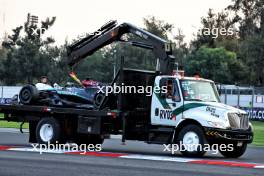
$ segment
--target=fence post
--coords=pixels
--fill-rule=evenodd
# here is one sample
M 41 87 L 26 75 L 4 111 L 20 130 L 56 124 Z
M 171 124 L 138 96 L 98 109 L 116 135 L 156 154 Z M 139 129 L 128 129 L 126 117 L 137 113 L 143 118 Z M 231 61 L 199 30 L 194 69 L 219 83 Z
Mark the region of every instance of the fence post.
M 240 89 L 238 85 L 237 87 L 237 92 L 238 90 L 237 95 L 238 95 L 237 100 L 237 108 L 240 108 Z
M 3 100 L 3 86 L 1 86 L 1 97 Z
M 253 115 L 254 103 L 254 94 L 255 96 L 254 86 L 251 86 L 252 90 L 252 94 L 251 107 L 251 119 L 253 119 Z
M 227 104 L 227 90 L 225 86 L 225 104 Z

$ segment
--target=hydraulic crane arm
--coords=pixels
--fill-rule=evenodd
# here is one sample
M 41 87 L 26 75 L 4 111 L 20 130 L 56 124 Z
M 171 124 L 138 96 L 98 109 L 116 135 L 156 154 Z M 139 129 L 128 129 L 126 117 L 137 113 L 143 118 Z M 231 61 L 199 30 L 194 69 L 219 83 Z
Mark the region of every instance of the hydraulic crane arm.
M 159 62 L 160 66 L 160 70 L 159 71 L 163 74 L 169 74 L 172 72 L 174 61 L 174 57 L 170 54 L 172 54 L 172 45 L 165 40 L 155 35 L 137 27 L 128 23 L 124 23 L 119 25 L 118 26 L 116 21 L 110 21 L 98 30 L 92 34 L 74 43 L 68 47 L 69 66 L 73 67 L 86 57 L 93 54 L 96 51 L 103 47 L 116 41 L 120 41 L 122 36 L 127 33 L 131 33 L 136 35 L 144 39 L 148 42 L 147 44 L 140 42 L 133 41 L 131 44 L 132 45 L 152 50 L 156 58 Z

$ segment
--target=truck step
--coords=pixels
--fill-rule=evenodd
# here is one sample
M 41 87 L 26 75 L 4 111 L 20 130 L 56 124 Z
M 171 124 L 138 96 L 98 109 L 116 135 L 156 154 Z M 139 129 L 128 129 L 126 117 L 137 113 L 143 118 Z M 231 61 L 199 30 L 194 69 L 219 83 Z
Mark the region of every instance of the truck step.
M 163 128 L 152 129 L 151 128 L 150 133 L 172 133 L 174 130 L 174 128 L 167 128 L 161 127 Z

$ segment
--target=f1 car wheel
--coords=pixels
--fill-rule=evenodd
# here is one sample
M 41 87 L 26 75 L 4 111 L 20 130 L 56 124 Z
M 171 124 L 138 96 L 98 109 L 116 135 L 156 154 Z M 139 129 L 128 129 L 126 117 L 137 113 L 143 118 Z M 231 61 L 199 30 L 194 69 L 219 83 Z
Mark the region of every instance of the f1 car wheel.
M 39 92 L 35 86 L 31 85 L 27 85 L 23 87 L 22 87 L 21 91 L 19 93 L 19 99 L 22 104 L 31 104 L 32 102 L 33 101 L 37 99 L 39 95 Z
M 221 150 L 221 148 L 219 148 L 220 153 L 225 157 L 228 158 L 238 158 L 244 154 L 247 148 L 247 143 L 242 143 L 240 144 L 236 143 L 234 144 L 233 145 L 233 150 Z
M 62 135 L 61 126 L 59 122 L 56 119 L 52 118 L 42 118 L 38 123 L 36 129 L 36 138 L 38 143 L 43 144 L 49 144 L 47 143 L 55 144 L 56 142 L 58 143 L 62 143 Z
M 206 142 L 203 131 L 199 126 L 195 125 L 188 125 L 184 127 L 183 127 L 181 131 L 179 133 L 177 142 L 181 150 L 180 152 L 185 156 L 190 157 L 199 157 L 203 156 L 206 152 L 204 150 L 204 145 Z

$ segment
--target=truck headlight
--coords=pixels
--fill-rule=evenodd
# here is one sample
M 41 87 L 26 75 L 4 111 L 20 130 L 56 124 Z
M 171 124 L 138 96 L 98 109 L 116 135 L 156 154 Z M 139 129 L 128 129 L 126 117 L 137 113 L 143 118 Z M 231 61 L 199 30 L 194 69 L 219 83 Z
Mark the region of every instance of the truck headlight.
M 228 124 L 223 122 L 219 122 L 207 121 L 210 126 L 217 128 L 227 128 L 228 126 Z

